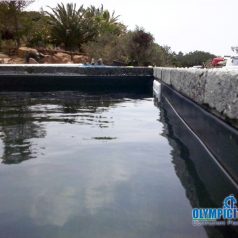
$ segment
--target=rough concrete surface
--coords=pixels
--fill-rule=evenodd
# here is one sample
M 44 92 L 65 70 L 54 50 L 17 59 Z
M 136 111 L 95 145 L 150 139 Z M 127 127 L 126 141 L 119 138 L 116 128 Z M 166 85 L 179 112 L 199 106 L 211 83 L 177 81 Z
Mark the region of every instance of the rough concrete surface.
M 89 66 L 82 66 L 75 64 L 64 64 L 66 65 L 58 64 L 39 64 L 37 65 L 23 64 L 21 65 L 0 65 L 0 76 L 5 74 L 6 75 L 12 74 L 19 75 L 29 75 L 33 74 L 38 75 L 46 75 L 44 74 L 51 75 L 64 75 L 91 76 L 153 76 L 153 68 L 143 67 L 114 67 L 102 66 L 104 67 L 96 66 L 95 67 Z
M 231 119 L 238 119 L 238 70 L 235 70 L 219 71 L 212 70 L 207 72 L 207 77 L 205 95 L 204 102 L 208 104 L 211 108 L 215 108 L 218 112 L 226 116 Z
M 206 69 L 184 68 L 154 68 L 154 77 L 160 80 L 166 84 L 172 86 L 172 87 L 197 103 L 201 105 L 205 105 L 212 109 L 216 114 L 221 115 L 222 118 L 226 118 L 234 120 L 238 120 L 238 70 L 230 68 L 228 69 L 224 68 L 218 69 Z

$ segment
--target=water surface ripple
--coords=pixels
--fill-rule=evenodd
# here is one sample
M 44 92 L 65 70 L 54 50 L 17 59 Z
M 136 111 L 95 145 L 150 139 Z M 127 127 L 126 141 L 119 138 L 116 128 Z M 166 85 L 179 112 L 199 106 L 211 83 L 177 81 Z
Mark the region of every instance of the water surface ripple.
M 193 146 L 188 147 L 185 140 L 176 127 L 178 123 L 170 114 L 166 105 L 161 104 L 159 108 L 155 106 L 151 95 L 118 94 L 114 95 L 93 95 L 74 92 L 25 93 L 0 93 L 0 154 L 1 158 L 0 171 L 0 238 L 7 238 L 112 238 L 119 238 L 198 237 L 224 237 L 228 234 L 232 237 L 232 231 L 215 228 L 192 227 L 191 210 L 193 206 L 206 205 L 215 205 L 206 190 L 206 185 L 200 179 L 190 157 L 198 152 L 205 156 L 196 141 L 189 140 Z

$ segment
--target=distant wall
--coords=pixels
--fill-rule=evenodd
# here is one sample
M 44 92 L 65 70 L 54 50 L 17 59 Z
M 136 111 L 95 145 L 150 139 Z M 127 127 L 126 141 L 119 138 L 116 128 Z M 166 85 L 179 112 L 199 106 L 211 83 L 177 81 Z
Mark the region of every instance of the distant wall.
M 23 65 L 0 65 L 0 76 L 5 75 L 38 75 L 45 76 L 43 75 L 60 76 L 60 75 L 67 76 L 123 76 L 149 76 L 153 77 L 153 68 L 143 67 L 104 67 L 96 66 L 94 67 L 80 66 L 76 64 L 63 64 L 65 65 L 60 64 L 56 65 L 57 64 L 39 64 L 31 65 L 27 64 Z
M 103 91 L 109 93 L 113 91 L 122 91 L 129 92 L 127 91 L 144 92 L 152 92 L 153 74 L 153 68 L 141 67 L 90 67 L 84 67 L 77 65 L 0 65 L 0 91 L 37 91 L 60 90 L 75 90 L 96 91 L 94 92 Z
M 234 126 L 238 128 L 238 69 L 204 69 L 182 68 L 154 68 L 154 77 L 158 79 L 194 101 L 230 123 Z

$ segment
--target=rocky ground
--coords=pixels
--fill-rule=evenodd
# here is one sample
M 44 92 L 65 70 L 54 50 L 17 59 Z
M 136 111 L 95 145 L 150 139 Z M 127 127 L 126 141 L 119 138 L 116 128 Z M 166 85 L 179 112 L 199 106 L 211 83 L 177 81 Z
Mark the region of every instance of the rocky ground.
M 20 47 L 17 52 L 17 55 L 13 56 L 10 56 L 6 54 L 4 54 L 0 52 L 0 64 L 22 64 L 26 63 L 33 64 L 79 64 L 85 64 L 90 62 L 90 58 L 88 56 L 82 55 L 75 53 L 69 52 L 65 52 L 60 50 L 38 49 L 39 50 L 32 48 L 24 47 Z

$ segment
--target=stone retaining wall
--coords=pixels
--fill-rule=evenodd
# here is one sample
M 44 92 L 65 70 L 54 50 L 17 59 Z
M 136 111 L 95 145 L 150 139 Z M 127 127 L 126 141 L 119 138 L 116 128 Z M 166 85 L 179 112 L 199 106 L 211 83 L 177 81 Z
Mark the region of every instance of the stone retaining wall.
M 211 110 L 212 112 L 226 120 L 228 120 L 234 126 L 238 127 L 238 69 L 204 69 L 182 68 L 154 68 L 154 77 L 175 89 L 179 92 L 191 99 L 197 103 Z

